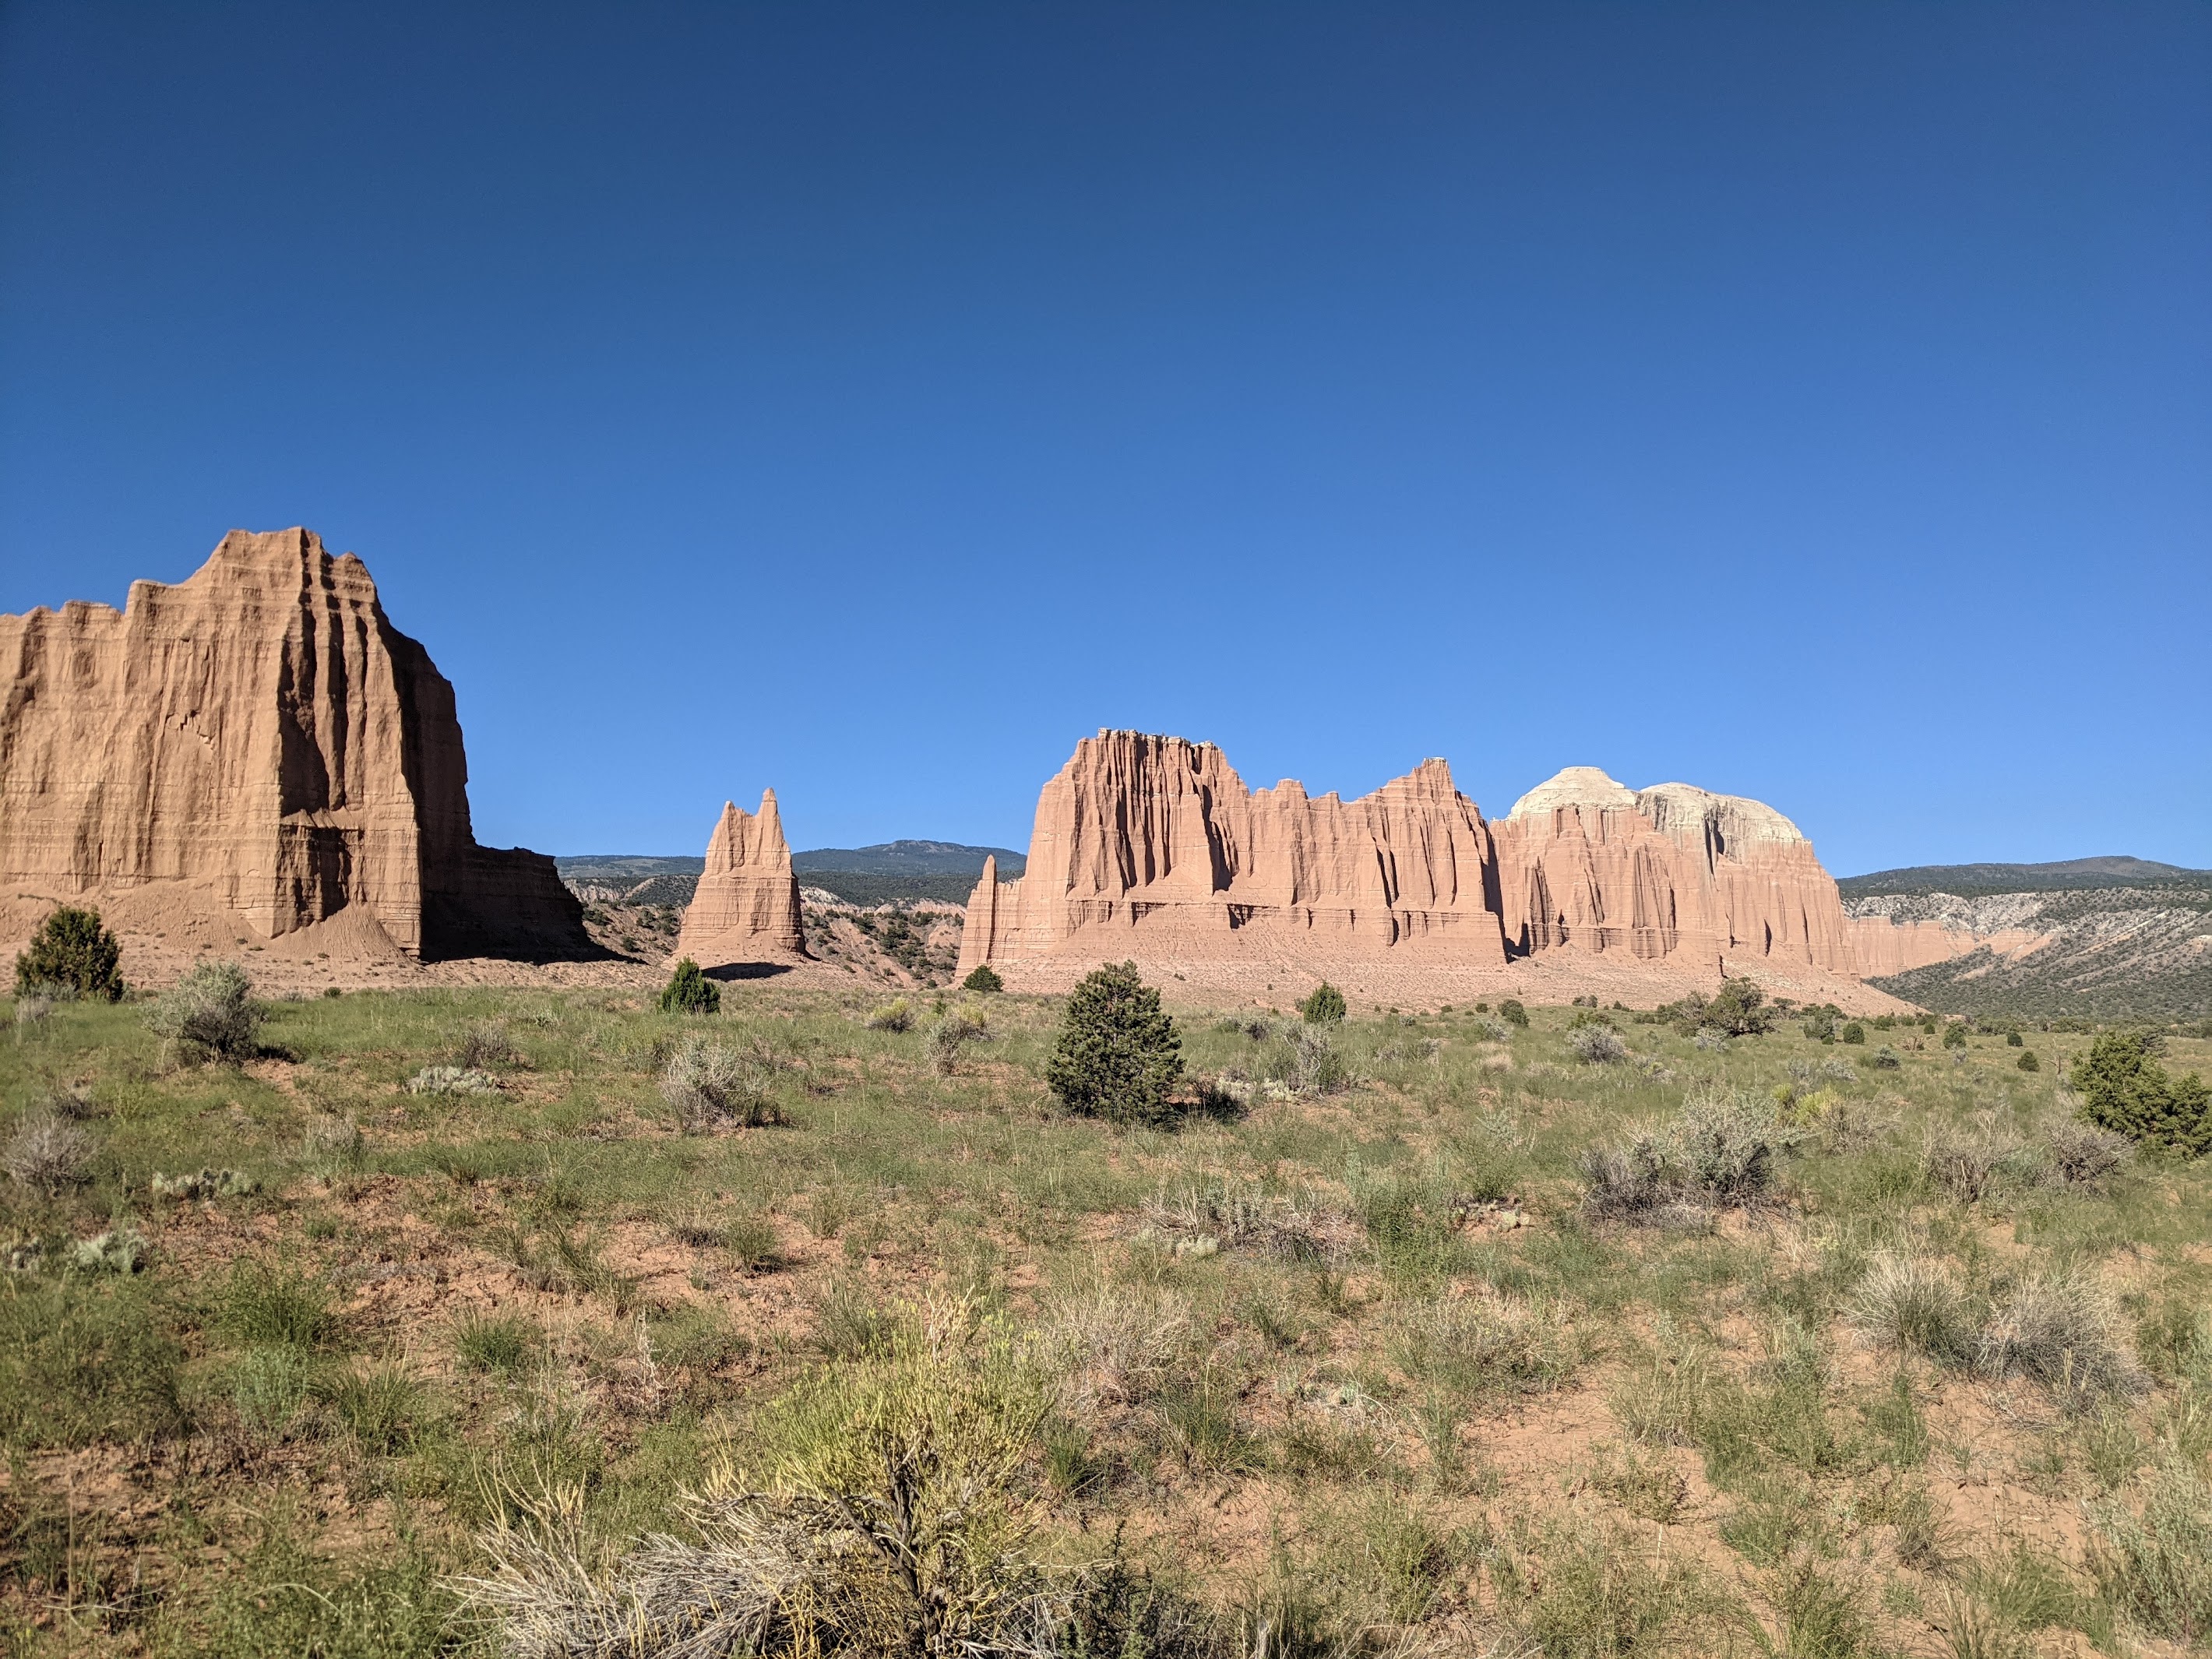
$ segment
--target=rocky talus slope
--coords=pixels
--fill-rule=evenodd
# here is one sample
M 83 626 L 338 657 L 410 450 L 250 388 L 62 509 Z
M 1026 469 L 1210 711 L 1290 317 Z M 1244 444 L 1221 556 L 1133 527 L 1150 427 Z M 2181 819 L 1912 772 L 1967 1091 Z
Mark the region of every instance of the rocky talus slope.
M 473 839 L 453 690 L 420 645 L 391 625 L 366 567 L 352 554 L 333 557 L 311 531 L 230 533 L 194 575 L 178 585 L 134 582 L 124 611 L 80 601 L 0 618 L 0 933 L 22 939 L 59 902 L 94 904 L 125 933 L 126 963 L 246 947 L 315 959 L 420 961 L 484 955 L 552 959 L 590 954 L 575 902 L 541 854 L 480 848 Z

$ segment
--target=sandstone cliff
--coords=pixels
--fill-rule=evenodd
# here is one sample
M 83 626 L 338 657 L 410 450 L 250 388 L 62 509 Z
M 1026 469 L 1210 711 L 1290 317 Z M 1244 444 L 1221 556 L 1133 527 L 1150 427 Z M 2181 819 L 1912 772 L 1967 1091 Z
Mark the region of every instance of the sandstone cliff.
M 1106 732 L 1085 741 L 1040 795 L 1024 877 L 1002 884 L 990 860 L 969 907 L 959 973 L 980 964 L 1066 958 L 1104 960 L 1133 953 L 1180 960 L 1330 961 L 1407 954 L 1502 966 L 1505 951 L 1489 872 L 1492 855 L 1487 828 L 1438 759 L 1358 800 L 1309 797 L 1295 780 L 1250 792 L 1214 745 L 1127 732 Z
M 20 898 L 124 904 L 140 917 L 210 913 L 267 940 L 320 927 L 343 950 L 393 948 L 416 958 L 481 954 L 563 957 L 588 950 L 576 902 L 541 854 L 478 848 L 471 830 L 463 744 L 452 688 L 419 645 L 389 623 L 366 568 L 351 553 L 333 559 L 311 532 L 232 532 L 196 574 L 181 584 L 133 583 L 125 611 L 82 601 L 0 618 L 0 670 L 9 690 L 0 713 L 0 875 Z
M 1810 843 L 1787 817 L 1759 802 L 1670 782 L 1633 792 L 1595 768 L 1569 768 L 1525 795 L 1495 828 L 1506 933 L 1511 948 L 1523 955 L 1560 950 L 1619 953 L 1653 961 L 1680 955 L 1718 974 L 1775 958 L 1839 974 L 1856 974 L 1851 933 L 1833 880 L 1820 865 Z
M 772 788 L 764 792 L 758 815 L 749 814 L 726 802 L 708 843 L 703 871 L 684 918 L 676 951 L 707 969 L 804 957 L 800 893 Z
M 1860 969 L 1835 884 L 1793 823 L 1761 803 L 1672 783 L 1632 791 L 1593 768 L 1571 768 L 1527 794 L 1494 825 L 1453 787 L 1447 763 L 1435 759 L 1363 799 L 1310 798 L 1295 781 L 1250 792 L 1213 745 L 1115 731 L 1085 740 L 1040 795 L 1025 876 L 1003 884 L 988 865 L 969 902 L 958 972 L 988 961 L 1042 988 L 1091 963 L 1125 957 L 1217 988 L 1275 993 L 1331 975 L 1378 999 L 1443 997 L 1507 988 L 1559 1000 L 1585 992 L 1659 1001 L 1747 971 L 1796 998 L 1888 1004 L 1877 992 L 1853 997 Z

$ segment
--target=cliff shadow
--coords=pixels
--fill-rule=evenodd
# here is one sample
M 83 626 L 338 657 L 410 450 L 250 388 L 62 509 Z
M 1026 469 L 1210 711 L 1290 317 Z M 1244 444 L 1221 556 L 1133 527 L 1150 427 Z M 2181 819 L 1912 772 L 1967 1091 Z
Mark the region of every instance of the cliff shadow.
M 723 964 L 702 969 L 705 977 L 724 982 L 769 979 L 791 971 L 795 963 L 763 961 Z

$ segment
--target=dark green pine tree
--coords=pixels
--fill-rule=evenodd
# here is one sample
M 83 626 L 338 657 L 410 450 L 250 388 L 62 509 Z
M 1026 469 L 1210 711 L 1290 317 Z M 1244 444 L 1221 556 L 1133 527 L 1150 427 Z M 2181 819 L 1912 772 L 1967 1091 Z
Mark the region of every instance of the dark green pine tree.
M 61 907 L 48 916 L 27 949 L 15 958 L 15 988 L 18 996 L 48 985 L 68 987 L 82 998 L 117 1001 L 125 990 L 118 971 L 120 947 L 115 933 L 103 927 L 97 911 Z
M 1182 1072 L 1180 1042 L 1171 1018 L 1162 1011 L 1158 991 L 1139 981 L 1133 962 L 1103 966 L 1085 977 L 1071 997 L 1061 1033 L 1046 1068 L 1046 1081 L 1072 1112 L 1101 1117 L 1117 1124 L 1165 1125 L 1177 1115 L 1169 1097 Z

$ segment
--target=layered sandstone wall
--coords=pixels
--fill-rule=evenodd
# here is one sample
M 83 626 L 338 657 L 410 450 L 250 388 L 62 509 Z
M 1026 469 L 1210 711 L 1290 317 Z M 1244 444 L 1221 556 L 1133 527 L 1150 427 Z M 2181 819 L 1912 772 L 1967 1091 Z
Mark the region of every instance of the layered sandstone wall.
M 774 790 L 765 790 L 758 813 L 750 815 L 726 802 L 707 848 L 704 869 L 684 915 L 676 950 L 707 969 L 804 957 L 800 894 Z
M 1859 973 L 1837 887 L 1795 823 L 1764 804 L 1672 782 L 1632 792 L 1595 768 L 1569 768 L 1529 793 L 1494 827 L 1507 935 L 1516 951 L 1619 952 L 1654 961 L 1681 955 L 1721 972 L 1767 959 L 1802 963 L 1838 975 Z
M 169 887 L 234 916 L 263 938 L 276 939 L 356 908 L 406 955 L 568 954 L 587 948 L 578 908 L 546 857 L 477 847 L 466 799 L 466 762 L 452 689 L 420 645 L 391 626 L 365 566 L 350 553 L 334 559 L 310 531 L 232 532 L 194 576 L 179 584 L 133 583 L 125 610 L 81 602 L 0 618 L 0 671 L 8 685 L 0 715 L 0 876 L 17 889 L 80 902 L 122 894 L 146 902 Z
M 1762 803 L 1673 783 L 1632 791 L 1595 769 L 1570 769 L 1526 794 L 1507 818 L 1488 824 L 1437 759 L 1358 800 L 1309 797 L 1295 781 L 1250 792 L 1212 744 L 1112 731 L 1086 740 L 1040 793 L 1025 877 L 1002 884 L 988 863 L 969 902 L 959 971 L 981 964 L 1085 964 L 1127 957 L 1184 968 L 1237 962 L 1326 971 L 1330 965 L 1391 963 L 1391 994 L 1413 994 L 1425 967 L 1477 985 L 1508 969 L 1603 977 L 1613 994 L 1640 973 L 1662 1000 L 1733 973 L 1753 972 L 1801 998 L 1834 996 L 1865 971 L 1835 885 L 1796 825 Z
M 1492 857 L 1487 827 L 1437 760 L 1358 800 L 1309 797 L 1295 781 L 1251 792 L 1214 745 L 1129 732 L 1104 732 L 1083 742 L 1041 793 L 1024 877 L 1002 884 L 989 860 L 969 906 L 959 972 L 983 963 L 1144 953 L 1191 960 L 1352 959 L 1445 951 L 1465 962 L 1502 965 L 1504 953 L 1494 889 L 1486 879 Z

